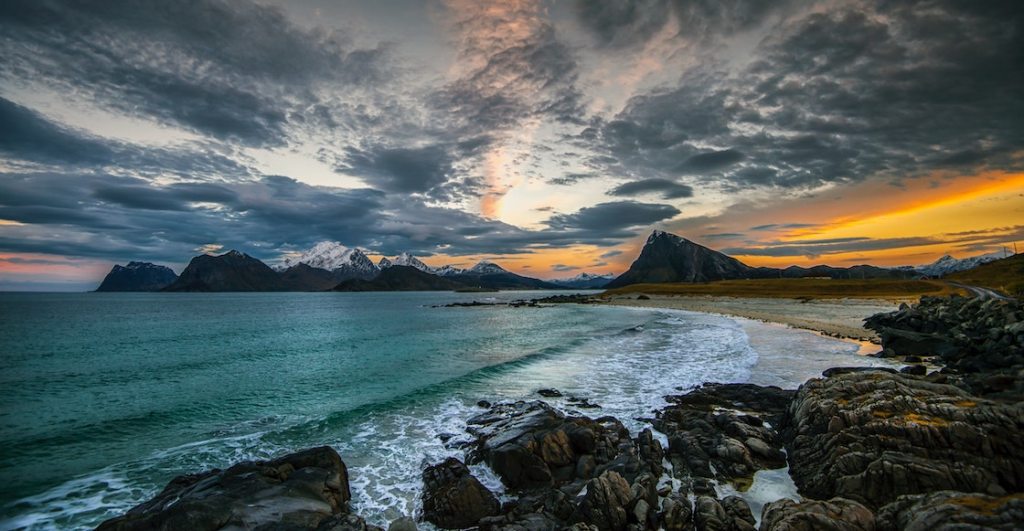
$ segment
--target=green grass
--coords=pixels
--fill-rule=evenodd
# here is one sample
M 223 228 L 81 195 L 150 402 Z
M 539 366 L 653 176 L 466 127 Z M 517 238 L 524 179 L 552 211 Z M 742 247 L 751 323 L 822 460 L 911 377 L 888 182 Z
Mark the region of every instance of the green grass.
M 1024 297 L 1024 254 L 1020 254 L 987 263 L 972 269 L 947 275 L 945 279 L 966 284 L 990 288 L 1018 298 Z
M 637 284 L 605 291 L 606 296 L 637 293 L 656 295 L 747 297 L 754 298 L 834 299 L 842 298 L 913 299 L 926 295 L 946 295 L 965 292 L 941 281 L 919 280 L 861 279 L 759 279 L 755 280 L 733 280 L 704 283 L 683 283 Z

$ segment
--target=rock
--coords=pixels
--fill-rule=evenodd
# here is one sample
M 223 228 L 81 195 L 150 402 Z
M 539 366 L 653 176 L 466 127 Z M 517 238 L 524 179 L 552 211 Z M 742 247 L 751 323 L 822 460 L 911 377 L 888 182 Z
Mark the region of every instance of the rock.
M 900 372 L 904 374 L 922 376 L 927 374 L 927 368 L 923 365 L 910 365 L 901 368 Z
M 561 397 L 564 395 L 556 389 L 541 389 L 536 392 L 543 397 L 550 398 Z
M 417 526 L 413 518 L 406 516 L 393 520 L 389 525 L 387 531 L 417 531 Z
M 624 531 L 628 522 L 628 506 L 631 501 L 630 486 L 622 476 L 616 472 L 611 471 L 603 473 L 600 477 L 590 480 L 587 484 L 587 492 L 577 510 L 576 522 L 584 522 L 593 526 L 602 531 Z
M 876 522 L 878 531 L 935 531 L 973 529 L 1016 530 L 1024 529 L 1024 493 L 1017 493 L 1000 497 L 996 497 L 980 494 L 946 491 L 921 495 L 905 496 L 884 507 L 878 512 Z
M 695 503 L 694 516 L 695 530 L 700 531 L 754 531 L 754 520 L 747 505 L 742 499 L 735 497 L 724 504 L 712 496 L 698 496 Z
M 782 442 L 772 424 L 780 422 L 793 392 L 771 387 L 763 387 L 746 384 L 708 384 L 685 395 L 669 398 L 671 405 L 659 412 L 653 426 L 669 438 L 668 456 L 671 460 L 677 477 L 682 479 L 686 476 L 747 484 L 757 470 L 780 468 L 786 466 L 786 456 L 781 450 Z M 695 483 L 694 490 L 701 490 Z
M 869 509 L 854 501 L 841 498 L 834 498 L 827 501 L 819 501 L 809 500 L 801 502 L 785 499 L 766 504 L 762 512 L 761 531 L 873 531 L 875 527 L 875 517 Z
M 662 509 L 659 517 L 662 528 L 666 531 L 691 531 L 694 529 L 692 505 L 687 497 L 682 495 L 674 494 L 665 498 L 662 504 Z
M 525 490 L 562 486 L 577 480 L 586 480 L 607 470 L 615 470 L 631 481 L 640 470 L 640 461 L 628 432 L 618 420 L 608 417 L 596 420 L 581 416 L 569 417 L 542 401 L 498 404 L 485 413 L 468 420 L 469 430 L 476 438 L 472 460 L 486 462 L 511 490 Z
M 442 463 L 428 467 L 423 473 L 424 488 L 423 501 L 423 518 L 439 527 L 449 529 L 460 529 L 476 526 L 481 518 L 498 515 L 500 508 L 500 504 L 495 496 L 474 477 L 462 462 L 454 458 L 449 458 Z
M 785 430 L 788 439 L 790 473 L 803 495 L 818 499 L 841 497 L 859 502 L 873 509 L 894 501 L 898 496 L 942 490 L 956 490 L 1000 495 L 1024 489 L 1024 440 L 1019 436 L 1024 420 L 1024 408 L 982 400 L 950 385 L 938 384 L 917 378 L 880 371 L 843 373 L 830 378 L 812 380 L 801 386 L 789 409 Z
M 381 528 L 367 524 L 363 518 L 353 514 L 337 514 L 323 521 L 316 527 L 316 531 L 382 531 Z M 272 524 L 268 526 L 271 529 L 297 529 L 288 525 Z
M 215 530 L 227 527 L 253 529 L 263 526 L 293 529 L 319 529 L 322 523 L 328 529 L 359 529 L 360 518 L 347 514 L 350 495 L 347 469 L 337 452 L 328 447 L 319 447 L 287 455 L 274 460 L 239 463 L 227 469 L 180 476 L 174 479 L 153 499 L 137 506 L 123 515 L 101 523 L 97 529 L 107 531 L 165 529 Z M 336 527 L 350 524 L 357 527 Z

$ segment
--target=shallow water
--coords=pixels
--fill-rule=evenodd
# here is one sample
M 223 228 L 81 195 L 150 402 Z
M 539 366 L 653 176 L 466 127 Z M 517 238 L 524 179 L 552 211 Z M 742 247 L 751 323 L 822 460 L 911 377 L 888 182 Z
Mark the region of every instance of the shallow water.
M 355 510 L 377 525 L 416 511 L 422 465 L 458 453 L 443 446 L 440 434 L 464 437 L 465 419 L 480 411 L 476 402 L 536 398 L 535 390 L 553 386 L 569 396 L 586 397 L 603 408 L 583 413 L 618 416 L 634 432 L 664 403 L 661 397 L 708 381 L 760 383 L 793 387 L 830 366 L 878 363 L 857 355 L 858 345 L 758 322 L 678 311 L 595 306 L 436 308 L 431 306 L 459 300 L 510 299 L 537 296 L 526 291 L 494 294 L 414 293 L 194 294 L 0 294 L 0 448 L 0 528 L 88 528 L 150 497 L 178 474 L 330 443 L 350 466 Z M 485 467 L 475 467 L 486 483 L 500 492 L 500 483 Z M 572 408 L 563 398 L 551 402 Z

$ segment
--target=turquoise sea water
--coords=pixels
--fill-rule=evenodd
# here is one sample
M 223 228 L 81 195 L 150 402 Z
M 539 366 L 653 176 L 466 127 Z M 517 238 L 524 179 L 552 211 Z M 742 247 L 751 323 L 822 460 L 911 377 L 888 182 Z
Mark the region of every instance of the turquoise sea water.
M 855 355 L 857 346 L 783 328 L 704 314 L 598 306 L 563 305 L 541 308 L 437 308 L 432 306 L 458 300 L 513 299 L 540 295 L 526 291 L 491 294 L 419 293 L 187 294 L 0 294 L 0 528 L 87 528 L 152 496 L 175 475 L 328 443 L 338 449 L 351 471 L 355 509 L 377 525 L 416 510 L 422 464 L 459 453 L 442 445 L 441 435 L 463 436 L 464 420 L 479 411 L 476 401 L 536 398 L 535 390 L 550 386 L 604 406 L 587 414 L 614 414 L 638 430 L 665 395 L 707 381 L 753 381 L 793 386 L 831 365 L 873 363 Z M 501 486 L 485 468 L 476 471 L 499 492 Z

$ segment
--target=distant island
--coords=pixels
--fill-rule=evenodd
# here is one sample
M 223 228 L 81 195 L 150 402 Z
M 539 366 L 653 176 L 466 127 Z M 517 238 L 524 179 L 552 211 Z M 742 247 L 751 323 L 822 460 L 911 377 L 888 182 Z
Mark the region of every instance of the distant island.
M 321 242 L 298 257 L 285 259 L 276 269 L 241 251 L 233 250 L 217 256 L 206 254 L 194 257 L 178 277 L 169 267 L 143 262 L 130 262 L 127 266 L 115 265 L 96 291 L 236 292 L 315 291 L 470 291 L 544 289 L 593 289 L 616 288 L 638 284 L 679 283 L 701 283 L 730 280 L 815 278 L 842 279 L 915 279 L 950 273 L 974 267 L 990 260 L 986 256 L 957 260 L 948 256 L 921 268 L 885 268 L 868 265 L 856 265 L 848 268 L 820 265 L 807 268 L 796 266 L 786 268 L 752 267 L 732 257 L 671 233 L 656 230 L 649 236 L 638 257 L 626 272 L 618 276 L 583 273 L 567 279 L 542 280 L 513 273 L 492 262 L 482 261 L 467 269 L 449 265 L 433 268 L 407 252 L 390 259 L 383 256 L 376 265 L 363 251 L 334 242 Z

